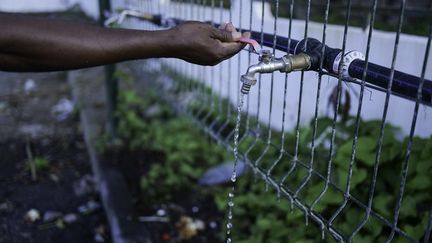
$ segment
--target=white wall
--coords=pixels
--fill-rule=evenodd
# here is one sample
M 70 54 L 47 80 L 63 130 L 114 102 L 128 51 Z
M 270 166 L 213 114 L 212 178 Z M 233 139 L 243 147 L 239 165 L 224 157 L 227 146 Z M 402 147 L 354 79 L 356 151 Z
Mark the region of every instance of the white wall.
M 98 18 L 98 0 L 0 0 L 0 11 L 7 12 L 12 12 L 29 13 L 40 12 L 63 11 L 75 4 L 79 4 L 84 11 L 91 17 Z

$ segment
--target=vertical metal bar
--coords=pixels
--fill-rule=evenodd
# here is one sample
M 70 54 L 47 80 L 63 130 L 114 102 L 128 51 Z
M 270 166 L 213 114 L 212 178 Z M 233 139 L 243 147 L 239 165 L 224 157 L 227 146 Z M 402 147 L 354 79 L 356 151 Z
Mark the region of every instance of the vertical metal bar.
M 243 32 L 242 27 L 243 8 L 242 3 L 244 1 L 239 1 L 239 9 L 240 7 L 239 14 L 239 21 L 238 30 L 239 32 Z M 238 66 L 237 70 L 238 74 L 237 77 L 240 77 L 241 73 L 241 56 L 242 52 L 240 51 L 238 55 Z M 237 82 L 237 104 L 239 103 L 240 95 L 240 82 Z M 231 2 L 231 6 L 233 6 L 232 1 Z
M 227 92 L 226 101 L 226 111 L 225 120 L 223 124 L 220 127 L 217 132 L 217 134 L 222 134 L 220 133 L 224 130 L 231 120 L 232 113 L 231 110 L 231 77 L 232 69 L 231 64 L 232 60 L 230 58 L 228 61 L 228 75 L 226 83 L 226 94 Z M 229 23 L 232 23 L 232 5 L 229 9 Z
M 242 1 L 239 1 L 239 24 L 237 27 L 238 31 L 241 32 L 242 32 L 242 14 L 243 10 L 242 5 Z M 234 77 L 240 77 L 241 75 L 241 56 L 242 52 L 240 51 L 237 55 L 238 60 L 237 71 L 237 76 Z M 235 82 L 237 87 L 236 92 L 236 103 L 238 104 L 240 100 L 240 82 Z M 235 133 L 235 128 L 233 128 L 227 136 L 226 135 L 225 141 L 229 141 Z M 232 0 L 230 2 L 231 6 L 231 10 L 232 9 L 234 5 Z M 240 143 L 243 136 L 238 139 L 238 143 Z M 231 59 L 228 61 L 230 62 L 229 66 L 233 66 L 231 64 Z M 230 75 L 230 77 L 232 76 L 234 75 Z M 233 18 L 231 17 L 230 17 L 231 19 Z M 244 96 L 243 99 L 245 98 Z
M 184 60 L 182 63 L 183 70 L 182 75 L 183 79 L 182 79 L 184 84 L 183 91 L 183 96 L 185 96 L 184 93 L 185 95 L 188 91 L 187 66 L 187 64 Z M 187 10 L 186 6 L 187 6 L 185 2 L 187 0 L 181 0 L 182 8 L 182 19 L 187 19 Z
M 432 209 L 430 209 L 428 213 L 428 223 L 427 227 L 425 231 L 424 240 L 423 242 L 425 243 L 429 243 L 430 241 L 430 236 L 432 232 Z
M 274 163 L 268 172 L 268 176 L 269 175 L 273 169 L 279 162 L 286 150 L 285 149 L 285 137 L 284 139 L 285 134 L 284 130 L 285 124 L 284 126 L 285 120 L 285 114 L 286 110 L 287 109 L 283 108 L 283 117 L 282 128 L 281 143 L 279 159 Z M 287 50 L 287 54 L 289 54 L 289 47 L 291 43 L 292 25 L 293 14 L 294 8 L 294 0 L 291 0 L 289 6 L 289 22 L 288 35 Z M 277 189 L 277 196 L 278 200 L 280 200 L 281 190 L 282 185 L 286 177 L 284 176 L 278 184 Z M 286 107 L 286 97 L 288 78 L 288 74 L 286 74 L 285 76 L 285 80 L 284 101 L 284 107 Z M 294 198 L 290 197 L 291 206 Z
M 188 71 L 189 73 L 188 77 L 189 83 L 189 93 L 192 94 L 193 94 L 194 90 L 194 86 L 193 71 L 193 64 L 189 63 L 187 63 L 188 67 L 189 67 Z M 190 0 L 188 4 L 190 5 L 188 6 L 189 12 L 189 20 L 193 20 L 194 16 L 193 7 L 194 0 Z M 189 99 L 189 100 L 186 105 L 187 105 L 188 110 L 191 108 L 190 103 L 193 99 Z
M 206 75 L 208 67 L 209 66 L 202 66 L 204 67 L 199 67 L 198 71 L 200 72 L 200 77 L 199 79 L 201 90 L 200 92 L 203 97 L 203 104 L 200 108 L 196 115 L 197 119 L 200 120 L 201 124 L 202 124 L 204 116 L 203 118 L 202 114 L 209 108 L 210 100 L 210 94 L 206 91 L 209 89 L 209 85 L 207 85 Z M 206 0 L 202 0 L 198 3 L 200 7 L 200 9 L 198 19 L 198 21 L 202 21 L 205 17 L 205 7 L 207 3 Z
M 313 127 L 311 144 L 311 148 L 310 152 L 311 156 L 309 163 L 308 175 L 305 178 L 299 187 L 296 191 L 294 195 L 297 196 L 298 194 L 310 180 L 314 168 L 315 150 L 315 143 L 316 135 L 318 120 L 318 114 L 320 98 L 321 85 L 322 81 L 322 74 L 319 74 L 318 79 L 317 89 L 316 100 L 314 115 L 314 120 L 313 118 L 314 123 Z M 330 4 L 330 1 L 328 0 L 326 4 L 325 14 L 325 18 L 323 30 L 323 34 L 322 39 L 323 47 L 321 51 L 322 56 L 324 56 L 324 52 L 325 50 L 324 46 L 326 43 L 326 34 Z M 321 59 L 320 66 L 320 70 L 324 69 L 323 68 L 323 59 Z M 317 201 L 316 199 L 315 202 L 311 204 L 311 208 L 314 206 Z M 325 191 L 320 194 L 322 194 L 320 198 L 324 195 Z
M 300 80 L 299 99 L 299 104 L 297 110 L 297 114 L 296 131 L 296 135 L 294 151 L 294 156 L 292 160 L 292 164 L 290 168 L 287 173 L 283 176 L 282 180 L 279 182 L 279 186 L 281 187 L 288 177 L 293 173 L 297 166 L 299 137 L 300 133 L 299 130 L 300 126 L 301 104 L 303 92 L 303 88 L 304 72 L 303 73 L 302 71 Z M 308 2 L 307 13 L 307 17 L 305 25 L 305 31 L 304 35 L 306 39 L 307 33 L 309 21 L 308 20 L 310 12 L 310 0 Z M 290 15 L 290 27 L 292 24 L 293 13 L 294 5 L 294 0 L 291 2 Z M 292 201 L 291 203 L 291 207 L 293 205 Z
M 351 0 L 348 0 L 347 9 L 346 7 L 345 23 L 343 40 L 342 47 L 342 56 L 345 55 L 346 45 L 347 36 L 348 32 L 348 25 L 351 14 Z M 337 102 L 335 110 L 335 116 L 337 119 L 337 115 L 339 108 L 341 95 L 342 75 L 343 74 L 339 74 L 338 83 Z M 332 225 L 333 222 L 342 210 L 340 206 L 338 209 L 332 216 L 329 220 L 329 225 Z M 340 65 L 339 63 L 339 68 L 341 67 L 344 61 L 344 57 L 343 59 L 342 57 Z M 335 124 L 336 120 L 334 120 L 334 125 L 332 133 L 337 131 L 334 130 L 336 129 Z M 345 199 L 348 195 L 344 195 Z M 350 166 L 352 166 L 351 164 L 350 162 Z M 356 138 L 353 139 L 356 140 Z M 332 136 L 334 135 L 333 133 Z
M 322 79 L 322 74 L 319 74 L 318 79 L 317 91 L 315 108 L 314 117 L 314 122 L 312 139 L 311 146 L 311 166 L 309 172 L 309 179 L 313 169 L 313 163 L 315 152 L 315 143 L 316 135 L 318 120 L 318 113 L 320 101 L 320 95 Z M 321 51 L 321 55 L 324 56 L 325 51 L 326 37 L 326 33 L 328 21 L 330 5 L 330 0 L 327 0 L 326 3 L 325 16 L 323 29 L 322 40 L 323 46 Z M 320 193 L 314 200 L 310 205 L 309 212 L 313 210 L 314 206 L 319 202 L 327 191 L 330 179 L 329 176 L 326 179 L 325 185 Z M 324 240 L 324 234 L 325 224 L 321 222 L 321 226 L 320 224 L 322 234 L 321 239 Z M 324 59 L 322 59 L 320 63 L 320 72 L 323 68 L 323 63 Z M 327 167 L 328 172 L 330 170 L 328 167 L 331 166 L 331 162 L 329 161 L 327 162 L 330 164 Z
M 303 89 L 304 79 L 304 71 L 302 71 L 300 80 L 299 99 L 297 117 L 296 127 L 296 131 L 295 148 L 293 162 L 293 168 L 295 169 L 295 167 L 298 161 L 299 140 L 300 132 L 299 133 L 300 125 L 300 121 L 302 106 Z M 305 31 L 304 35 L 305 43 L 305 49 L 307 45 L 308 30 L 310 15 L 311 1 L 312 0 L 308 0 L 307 7 L 305 26 Z M 303 210 L 305 214 L 305 223 L 307 226 L 308 222 L 308 209 L 304 207 L 303 206 Z M 299 187 L 295 192 L 293 196 L 294 199 L 297 198 L 297 195 L 299 191 L 300 191 L 302 187 Z M 295 170 L 290 171 L 292 172 Z
M 222 119 L 223 119 L 223 109 L 222 104 L 223 84 L 223 64 L 222 62 L 218 64 L 219 68 L 219 73 L 218 77 L 219 77 L 218 87 L 219 85 L 217 98 L 218 104 L 218 113 L 216 117 L 210 126 L 210 129 L 213 129 L 216 124 Z M 222 25 L 223 17 L 223 0 L 219 0 L 219 21 Z
M 296 128 L 296 138 L 295 145 L 294 160 L 298 159 L 299 137 L 299 128 L 301 112 L 302 96 L 303 90 L 304 76 L 304 72 L 302 72 L 301 75 L 300 87 L 299 102 L 297 119 Z M 313 157 L 312 157 L 309 162 L 309 173 L 295 192 L 294 194 L 294 198 L 295 198 L 299 195 L 298 194 L 303 188 L 309 180 L 310 178 L 313 167 Z M 308 26 L 309 22 L 310 14 L 310 1 L 308 1 L 307 12 L 306 16 L 305 31 L 304 38 L 306 39 L 305 46 L 307 45 Z M 313 136 L 312 142 L 314 142 L 314 138 Z M 318 90 L 318 96 L 319 94 L 319 88 Z M 315 120 L 317 120 L 317 117 L 315 117 Z M 316 113 L 317 111 L 317 106 L 316 108 Z M 315 132 L 315 126 L 314 128 L 313 132 L 314 130 Z M 311 147 L 314 148 L 314 146 Z
M 405 0 L 402 0 L 400 10 L 397 30 L 393 52 L 390 76 L 390 81 L 387 88 L 385 101 L 384 108 L 381 121 L 379 138 L 378 139 L 378 146 L 375 158 L 372 177 L 368 195 L 368 201 L 367 206 L 366 213 L 363 219 L 358 226 L 352 233 L 349 238 L 352 239 L 361 229 L 366 224 L 372 210 L 372 206 L 379 167 L 382 149 L 384 138 L 385 126 L 387 117 L 388 109 L 393 81 L 396 61 L 397 57 L 400 36 L 403 24 L 406 2 Z M 376 0 L 374 3 L 374 8 L 376 8 Z M 372 24 L 370 24 L 370 28 L 374 28 Z
M 247 158 L 249 154 L 256 145 L 261 135 L 259 118 L 260 112 L 261 91 L 261 74 L 259 74 L 258 79 L 258 86 L 257 105 L 256 124 L 254 133 L 255 139 L 247 149 L 244 156 Z M 264 36 L 264 28 L 263 30 L 264 24 L 264 11 L 265 1 L 263 0 L 261 2 L 261 25 L 260 32 L 261 30 L 260 45 L 261 49 L 263 48 Z
M 272 71 L 271 75 L 270 86 L 269 108 L 269 112 L 267 124 L 267 137 L 266 146 L 261 154 L 258 158 L 254 163 L 255 167 L 258 167 L 260 162 L 268 151 L 270 147 L 271 143 L 272 132 L 271 127 L 271 119 L 273 107 L 273 98 L 274 78 L 274 74 Z M 277 0 L 275 2 L 275 6 L 276 10 L 274 18 L 274 24 L 273 29 L 274 27 L 273 45 L 272 50 L 274 56 L 275 54 L 276 41 L 277 31 L 277 26 L 279 6 L 279 1 Z
M 400 178 L 400 182 L 399 191 L 397 202 L 395 206 L 393 222 L 392 229 L 391 233 L 386 242 L 390 242 L 393 238 L 395 234 L 395 230 L 397 226 L 399 215 L 404 193 L 409 166 L 409 164 L 414 135 L 415 130 L 416 126 L 418 111 L 420 103 L 419 102 L 422 96 L 422 91 L 424 83 L 430 49 L 432 36 L 432 25 L 430 25 L 430 30 L 426 48 L 423 64 L 421 76 L 421 80 L 418 88 L 417 95 L 411 126 L 409 138 L 406 151 L 406 155 L 402 166 L 402 170 Z
M 369 31 L 367 43 L 365 62 L 365 67 L 363 75 L 359 97 L 359 102 L 357 111 L 352 148 L 351 156 L 349 164 L 349 168 L 348 172 L 346 188 L 344 195 L 344 200 L 340 207 L 336 211 L 331 217 L 331 221 L 334 221 L 335 219 L 342 211 L 346 206 L 349 200 L 350 196 L 351 182 L 355 160 L 356 150 L 358 138 L 358 134 L 360 125 L 360 118 L 362 110 L 363 104 L 363 100 L 365 85 L 365 81 L 368 68 L 369 60 L 370 49 L 370 45 L 372 37 L 374 23 L 377 4 L 377 0 L 374 0 L 370 22 L 370 26 Z M 352 238 L 348 240 L 352 242 Z
M 266 175 L 267 179 L 271 176 L 271 173 L 283 157 L 285 154 L 285 130 L 286 110 L 286 105 L 288 81 L 288 74 L 285 74 L 284 93 L 282 112 L 282 120 L 281 135 L 280 140 L 279 155 L 277 159 L 272 162 L 272 164 L 268 170 Z M 291 40 L 291 28 L 289 28 L 288 34 L 287 55 L 289 54 L 289 48 Z M 280 199 L 280 188 L 278 187 L 277 197 L 279 201 Z M 278 13 L 278 10 L 275 12 Z
M 218 105 L 219 109 L 219 113 L 218 117 L 222 116 L 223 111 L 222 104 L 223 85 L 223 63 L 220 63 L 219 73 L 219 95 L 218 99 L 219 103 Z M 219 21 L 222 25 L 223 19 L 223 0 L 219 0 Z
M 104 67 L 105 79 L 105 83 L 107 102 L 107 128 L 110 139 L 112 142 L 116 137 L 117 119 L 115 115 L 117 102 L 118 90 L 118 83 L 114 76 L 115 71 L 116 67 L 113 63 Z M 106 19 L 105 14 L 107 12 L 111 12 L 111 7 L 110 0 L 99 0 L 99 25 L 103 26 Z
M 209 87 L 210 108 L 209 110 L 203 119 L 203 123 L 204 125 L 207 121 L 207 120 L 213 113 L 215 109 L 214 93 L 216 89 L 214 81 L 215 69 L 216 68 L 212 67 L 210 69 L 210 89 Z M 214 19 L 214 14 L 215 4 L 215 0 L 211 0 L 211 7 L 210 18 L 213 25 Z
M 296 138 L 295 142 L 294 161 L 298 160 L 299 137 L 300 120 L 301 114 L 303 90 L 304 77 L 304 73 L 302 70 L 301 75 L 300 83 L 299 96 L 299 100 L 297 117 L 296 128 Z M 306 39 L 305 46 L 306 48 L 307 44 L 308 30 L 309 25 L 310 11 L 311 0 L 308 0 L 307 7 L 306 19 L 305 24 L 305 28 L 304 39 Z
M 248 95 L 244 97 L 247 99 L 246 105 L 245 118 L 245 128 L 244 135 L 239 139 L 239 143 L 240 145 L 247 136 L 248 138 L 248 135 L 250 131 L 250 96 Z M 249 18 L 249 30 L 251 33 L 252 29 L 253 5 L 253 0 L 249 0 L 250 5 Z M 248 66 L 252 65 L 251 64 L 251 51 L 249 48 L 248 55 Z
M 228 61 L 228 72 L 227 89 L 227 101 L 228 99 L 227 106 L 227 112 L 226 123 L 229 122 L 229 121 L 231 117 L 231 94 L 231 85 L 232 77 L 231 79 L 232 73 L 232 67 L 231 62 L 232 64 L 232 60 L 231 57 Z M 232 3 L 229 9 L 229 22 L 232 23 L 232 10 L 233 6 Z

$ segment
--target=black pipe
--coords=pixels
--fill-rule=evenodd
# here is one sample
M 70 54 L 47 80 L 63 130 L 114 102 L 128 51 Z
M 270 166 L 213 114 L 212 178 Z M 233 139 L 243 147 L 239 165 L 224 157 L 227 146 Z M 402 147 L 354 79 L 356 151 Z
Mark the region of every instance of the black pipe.
M 323 44 L 316 39 L 310 38 L 299 41 L 291 39 L 290 45 L 288 49 L 288 38 L 276 36 L 276 49 L 285 52 L 292 54 L 298 54 L 302 52 L 308 54 L 311 58 L 311 66 L 310 70 L 319 71 L 320 64 L 322 56 L 322 52 Z M 417 92 L 422 78 L 411 75 L 395 70 L 393 77 L 393 81 L 391 91 L 404 97 L 413 100 L 417 100 Z M 375 85 L 382 88 L 386 89 L 390 81 L 391 69 L 369 62 L 366 72 L 365 82 Z M 323 68 L 327 70 L 329 73 L 336 74 L 333 69 L 333 65 L 337 56 L 342 50 L 329 47 L 326 45 L 324 48 L 324 53 Z M 352 62 L 348 68 L 348 75 L 352 78 L 363 80 L 363 75 L 367 62 L 357 59 Z M 432 81 L 425 79 L 422 90 L 421 103 L 432 106 Z M 273 43 L 274 35 L 264 33 L 262 45 L 268 47 L 273 48 Z M 252 38 L 261 44 L 261 33 L 252 31 Z
M 399 93 L 410 98 L 415 99 L 417 98 L 417 94 L 421 79 L 421 78 L 398 71 L 395 70 L 393 80 L 391 91 L 395 93 Z M 391 69 L 372 63 L 368 63 L 365 81 L 367 82 L 386 89 L 390 80 Z M 349 67 L 349 75 L 358 79 L 362 80 L 366 64 L 365 61 L 359 60 L 354 60 Z M 432 105 L 432 81 L 428 80 L 424 80 L 422 91 L 422 95 L 421 100 L 423 104 Z
M 276 42 L 275 49 L 292 54 L 294 54 L 294 50 L 298 42 L 299 41 L 291 39 L 289 45 L 288 47 L 288 45 L 289 39 L 285 37 L 280 36 L 276 36 L 276 37 L 272 34 L 263 33 L 263 41 L 261 44 L 261 36 L 262 36 L 261 32 L 251 31 L 251 38 L 255 40 L 260 44 L 263 46 L 270 47 L 268 48 L 273 48 L 274 44 L 274 38 L 276 38 Z

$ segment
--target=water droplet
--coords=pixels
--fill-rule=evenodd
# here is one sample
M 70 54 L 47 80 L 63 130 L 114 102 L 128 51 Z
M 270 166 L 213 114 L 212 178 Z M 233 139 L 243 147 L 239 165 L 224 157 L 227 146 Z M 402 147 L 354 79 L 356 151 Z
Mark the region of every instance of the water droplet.
M 308 226 L 308 214 L 309 213 L 305 212 L 305 225 Z
M 235 190 L 235 185 L 237 177 L 236 170 L 237 163 L 239 159 L 238 150 L 240 124 L 241 120 L 241 111 L 243 104 L 244 99 L 244 95 L 242 94 L 241 94 L 238 105 L 237 110 L 237 119 L 235 128 L 234 133 L 234 158 L 235 158 L 231 180 L 233 184 L 232 186 L 232 190 L 228 195 L 228 204 L 229 208 L 227 217 L 226 232 L 227 238 L 226 242 L 231 243 L 232 239 L 230 238 L 231 230 L 233 227 L 232 221 L 233 215 L 232 211 L 235 204 L 234 204 L 233 200 L 235 196 L 234 192 Z
M 236 182 L 236 174 L 234 171 L 231 177 L 231 181 L 233 182 Z
M 325 238 L 325 231 L 324 226 L 321 226 L 321 239 L 324 240 Z
M 232 223 L 227 223 L 227 229 L 231 229 L 233 227 Z

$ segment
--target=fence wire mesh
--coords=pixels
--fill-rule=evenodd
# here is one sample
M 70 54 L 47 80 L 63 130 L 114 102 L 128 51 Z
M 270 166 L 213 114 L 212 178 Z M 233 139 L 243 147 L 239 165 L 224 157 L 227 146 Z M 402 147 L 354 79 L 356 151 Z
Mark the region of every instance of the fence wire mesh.
M 321 230 L 325 240 L 368 242 L 429 242 L 432 222 L 432 199 L 430 195 L 432 164 L 426 151 L 431 150 L 430 108 L 422 104 L 422 89 L 425 79 L 432 78 L 432 69 L 430 65 L 432 31 L 430 17 L 424 20 L 427 27 L 420 37 L 404 34 L 407 25 L 413 24 L 412 17 L 423 3 L 400 1 L 394 2 L 384 16 L 380 11 L 388 7 L 384 2 L 376 0 L 366 2 L 350 0 L 344 1 L 326 1 L 318 6 L 311 1 L 229 1 L 207 0 L 174 1 L 116 0 L 111 2 L 116 9 L 133 9 L 152 14 L 160 14 L 185 20 L 231 22 L 242 31 L 259 31 L 264 43 L 264 33 L 273 35 L 272 51 L 277 57 L 286 54 L 277 49 L 277 35 L 288 38 L 287 50 L 291 40 L 313 37 L 330 46 L 340 48 L 344 54 L 353 49 L 361 50 L 365 55 L 365 66 L 362 79 L 349 80 L 325 71 L 321 60 L 319 72 L 303 72 L 287 74 L 276 73 L 259 75 L 258 81 L 246 99 L 240 127 L 239 146 L 240 158 L 250 166 L 257 177 L 275 192 L 268 195 L 301 210 L 305 216 L 305 225 L 312 219 Z M 232 151 L 236 115 L 234 107 L 239 100 L 240 77 L 250 65 L 257 62 L 256 55 L 246 50 L 229 60 L 212 67 L 203 67 L 172 59 L 147 61 L 143 67 L 145 71 L 157 76 L 154 84 L 159 86 L 164 97 L 180 112 L 187 115 L 220 145 Z M 414 99 L 408 100 L 394 95 L 392 88 L 395 71 L 400 70 L 420 77 L 420 85 Z M 368 84 L 365 79 L 371 61 L 390 68 L 389 81 L 384 88 Z M 161 27 L 136 19 L 127 19 L 122 27 L 156 30 Z M 351 26 L 352 17 L 359 8 L 367 12 L 367 23 L 364 28 Z

